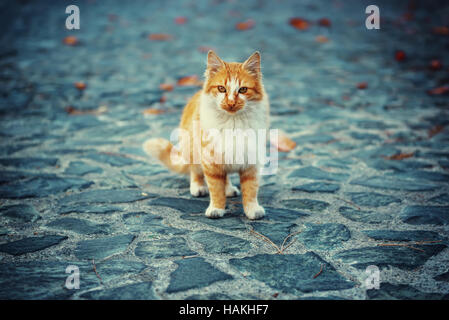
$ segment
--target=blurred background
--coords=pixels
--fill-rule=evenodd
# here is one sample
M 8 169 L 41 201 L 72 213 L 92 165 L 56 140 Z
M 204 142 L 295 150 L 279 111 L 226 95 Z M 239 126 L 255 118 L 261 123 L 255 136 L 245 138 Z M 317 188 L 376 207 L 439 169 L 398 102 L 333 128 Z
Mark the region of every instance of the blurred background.
M 255 50 L 261 51 L 266 85 L 272 101 L 274 114 L 331 104 L 341 108 L 362 109 L 377 113 L 376 108 L 399 108 L 407 114 L 412 108 L 428 108 L 430 104 L 441 105 L 446 98 L 426 95 L 428 90 L 448 84 L 447 63 L 449 5 L 447 1 L 376 1 L 381 17 L 380 30 L 367 30 L 365 26 L 365 9 L 373 1 L 301 1 L 271 0 L 227 1 L 211 0 L 189 1 L 134 1 L 127 3 L 120 1 L 3 1 L 1 5 L 1 112 L 5 114 L 31 111 L 42 112 L 49 107 L 53 113 L 63 113 L 68 106 L 81 110 L 95 109 L 102 105 L 118 112 L 111 116 L 118 118 L 140 112 L 149 107 L 160 109 L 182 108 L 186 100 L 197 88 L 175 85 L 180 78 L 193 75 L 202 78 L 207 50 L 214 49 L 225 61 L 242 61 Z M 65 7 L 72 3 L 80 8 L 80 30 L 65 29 Z M 160 90 L 160 84 L 170 84 L 165 90 Z M 77 89 L 73 83 L 82 83 L 82 89 Z M 187 84 L 195 84 L 195 79 L 187 79 Z

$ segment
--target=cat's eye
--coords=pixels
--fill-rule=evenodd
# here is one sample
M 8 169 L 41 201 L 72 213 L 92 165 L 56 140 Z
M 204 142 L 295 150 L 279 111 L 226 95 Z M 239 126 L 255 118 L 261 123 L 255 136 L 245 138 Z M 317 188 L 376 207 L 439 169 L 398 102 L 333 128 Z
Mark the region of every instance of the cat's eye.
M 226 92 L 226 88 L 222 86 L 218 86 L 219 93 L 220 92 L 225 93 Z
M 246 87 L 242 87 L 239 89 L 239 93 L 243 94 L 246 93 L 248 88 Z

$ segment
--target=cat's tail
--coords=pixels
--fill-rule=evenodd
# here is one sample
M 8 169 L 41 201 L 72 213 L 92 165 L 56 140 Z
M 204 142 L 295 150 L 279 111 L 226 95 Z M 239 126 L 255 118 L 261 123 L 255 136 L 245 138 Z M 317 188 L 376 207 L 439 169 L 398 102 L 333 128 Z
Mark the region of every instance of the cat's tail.
M 187 174 L 190 172 L 189 168 L 189 164 L 181 163 L 174 163 L 171 158 L 171 152 L 177 152 L 176 156 L 179 160 L 181 158 L 180 153 L 173 149 L 173 144 L 169 141 L 165 139 L 161 138 L 153 138 L 144 142 L 143 147 L 144 151 L 151 156 L 156 158 L 162 162 L 167 168 L 174 172 L 182 174 Z

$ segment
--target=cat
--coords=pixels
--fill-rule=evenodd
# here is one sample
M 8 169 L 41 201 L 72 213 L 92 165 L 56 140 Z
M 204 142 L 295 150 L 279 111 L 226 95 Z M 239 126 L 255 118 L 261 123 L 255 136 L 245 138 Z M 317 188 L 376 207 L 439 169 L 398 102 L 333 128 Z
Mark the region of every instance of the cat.
M 143 143 L 143 147 L 146 153 L 158 159 L 172 171 L 184 174 L 190 174 L 190 194 L 195 197 L 210 195 L 210 203 L 205 213 L 208 218 L 219 218 L 225 214 L 226 198 L 240 195 L 238 188 L 232 185 L 229 174 L 237 172 L 240 176 L 240 185 L 244 212 L 249 219 L 261 219 L 265 214 L 265 210 L 258 202 L 258 194 L 260 175 L 259 170 L 261 162 L 252 163 L 246 160 L 242 163 L 225 163 L 218 161 L 206 161 L 204 155 L 215 156 L 222 156 L 229 150 L 206 152 L 210 142 L 204 132 L 215 130 L 221 133 L 229 129 L 237 129 L 248 130 L 269 129 L 269 100 L 262 81 L 260 53 L 256 51 L 244 63 L 230 62 L 224 62 L 212 49 L 207 56 L 207 67 L 205 73 L 205 79 L 202 89 L 193 96 L 184 108 L 179 127 L 190 135 L 180 139 L 181 150 L 177 150 L 170 141 L 160 138 L 152 138 Z M 200 143 L 196 143 L 192 137 L 196 134 L 201 137 Z M 203 155 L 199 163 L 194 161 L 194 156 Z M 183 161 L 174 161 L 173 155 L 186 159 Z M 250 153 L 249 148 L 245 148 L 245 152 Z M 189 152 L 187 156 L 183 155 L 185 151 Z

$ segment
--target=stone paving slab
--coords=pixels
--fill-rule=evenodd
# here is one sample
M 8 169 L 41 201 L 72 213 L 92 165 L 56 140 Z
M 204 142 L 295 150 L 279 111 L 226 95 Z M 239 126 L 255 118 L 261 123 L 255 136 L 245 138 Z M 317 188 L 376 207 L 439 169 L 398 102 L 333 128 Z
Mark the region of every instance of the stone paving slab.
M 367 30 L 364 23 L 368 1 L 236 1 L 184 0 L 176 2 L 135 0 L 124 5 L 123 1 L 77 1 L 81 14 L 81 30 L 65 30 L 65 5 L 49 1 L 8 1 L 0 3 L 0 214 L 0 299 L 384 299 L 449 299 L 449 171 L 448 26 L 446 1 L 433 1 L 409 6 L 409 1 L 377 1 L 381 14 L 381 30 Z M 141 144 L 150 137 L 168 138 L 177 125 L 186 101 L 200 88 L 196 85 L 178 86 L 179 78 L 203 75 L 206 53 L 211 47 L 226 61 L 241 61 L 258 49 L 261 53 L 265 87 L 271 101 L 271 127 L 283 130 L 297 145 L 290 153 L 279 152 L 279 172 L 262 178 L 259 198 L 267 213 L 262 221 L 250 221 L 245 217 L 239 196 L 228 200 L 226 216 L 210 220 L 203 215 L 210 198 L 191 198 L 188 179 L 172 173 L 145 155 Z M 376 290 L 366 285 L 368 265 L 379 267 L 380 287 Z M 68 266 L 79 268 L 80 289 L 66 288 Z M 294 28 L 289 22 L 292 17 L 304 18 L 305 29 Z M 235 24 L 250 20 L 251 29 L 239 30 Z M 406 59 L 398 59 L 397 51 L 404 51 Z M 237 176 L 230 179 L 239 187 Z M 165 91 L 161 84 L 174 87 Z

